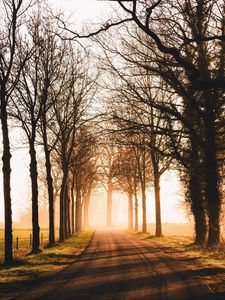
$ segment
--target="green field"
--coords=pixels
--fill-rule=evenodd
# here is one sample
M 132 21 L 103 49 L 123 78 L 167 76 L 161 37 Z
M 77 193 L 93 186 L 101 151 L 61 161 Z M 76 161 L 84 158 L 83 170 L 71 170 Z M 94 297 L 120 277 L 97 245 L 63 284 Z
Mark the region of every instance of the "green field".
M 30 229 L 14 229 L 13 232 L 13 249 L 15 258 L 23 258 L 26 254 L 30 252 L 31 248 L 31 243 L 32 235 L 31 237 L 32 230 Z M 0 228 L 0 263 L 2 263 L 4 258 L 4 230 Z M 41 229 L 40 232 L 41 246 L 43 247 L 47 244 L 48 240 L 48 229 Z M 58 237 L 58 229 L 56 232 L 56 240 Z M 17 242 L 18 239 L 18 244 Z

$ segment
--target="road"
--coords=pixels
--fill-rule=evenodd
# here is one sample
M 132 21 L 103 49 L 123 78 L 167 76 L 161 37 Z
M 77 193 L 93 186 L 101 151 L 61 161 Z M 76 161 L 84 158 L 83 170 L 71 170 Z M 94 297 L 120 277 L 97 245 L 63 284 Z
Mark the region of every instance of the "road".
M 135 299 L 148 300 L 187 300 L 200 299 L 198 300 L 219 299 L 214 296 L 211 290 L 199 275 L 199 270 L 194 270 L 189 267 L 194 262 L 189 258 L 174 254 L 171 248 L 141 240 L 124 232 L 114 230 L 110 231 L 102 230 L 98 230 L 95 234 L 90 245 L 85 252 L 75 263 L 43 284 L 15 298 L 17 300 L 31 300 L 35 299 L 46 300 L 108 300 L 131 300 Z

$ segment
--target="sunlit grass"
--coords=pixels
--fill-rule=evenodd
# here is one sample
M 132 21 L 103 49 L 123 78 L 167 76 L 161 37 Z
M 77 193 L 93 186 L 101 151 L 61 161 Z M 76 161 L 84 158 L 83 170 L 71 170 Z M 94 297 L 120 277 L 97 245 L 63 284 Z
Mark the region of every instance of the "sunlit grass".
M 53 248 L 44 248 L 42 252 L 36 255 L 31 255 L 25 256 L 18 258 L 18 262 L 13 266 L 9 268 L 1 267 L 0 286 L 1 286 L 0 299 L 4 294 L 4 300 L 6 297 L 6 295 L 10 296 L 14 295 L 27 288 L 32 286 L 42 280 L 53 275 L 57 272 L 64 268 L 75 260 L 79 254 L 83 251 L 91 239 L 93 235 L 93 231 L 85 231 L 78 235 L 74 236 L 63 243 L 59 243 Z
M 170 236 L 156 237 L 148 233 L 144 234 L 139 232 L 135 232 L 134 235 L 141 239 L 152 242 L 155 242 L 167 247 L 171 247 L 178 251 L 185 252 L 186 255 L 197 258 L 206 266 L 212 266 L 217 267 L 215 266 L 221 267 L 221 264 L 225 265 L 225 247 L 224 243 L 213 249 L 208 249 L 205 247 L 193 245 L 194 240 L 192 236 Z
M 19 259 L 22 258 L 31 251 L 31 247 L 32 231 L 31 229 L 14 229 L 13 232 L 13 250 L 15 258 Z M 4 230 L 0 228 L 0 263 L 4 262 L 3 261 L 4 255 Z M 40 237 L 41 247 L 45 247 L 48 242 L 48 229 L 41 229 L 40 232 Z M 56 239 L 58 239 L 58 232 L 56 229 Z M 18 243 L 17 241 L 18 238 Z M 17 248 L 18 245 L 18 250 Z
M 207 249 L 206 247 L 197 246 L 193 244 L 194 240 L 192 236 L 174 236 L 154 237 L 153 235 L 134 232 L 130 233 L 138 238 L 146 241 L 150 243 L 156 243 L 166 247 L 170 247 L 170 254 L 174 253 L 175 257 L 182 255 L 182 257 L 194 259 L 195 263 L 191 268 L 205 270 L 203 273 L 202 278 L 207 285 L 212 288 L 213 291 L 219 293 L 225 293 L 225 247 L 224 243 L 215 248 L 211 249 Z

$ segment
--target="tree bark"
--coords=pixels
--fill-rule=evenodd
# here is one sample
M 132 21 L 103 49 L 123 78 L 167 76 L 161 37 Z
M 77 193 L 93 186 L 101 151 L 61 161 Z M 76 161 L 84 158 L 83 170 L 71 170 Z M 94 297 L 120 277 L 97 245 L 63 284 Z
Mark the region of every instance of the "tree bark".
M 48 145 L 48 141 L 46 123 L 46 115 L 44 112 L 42 119 L 43 126 L 42 135 L 44 147 L 45 157 L 46 177 L 47 186 L 48 192 L 49 212 L 49 238 L 48 245 L 52 247 L 55 243 L 55 228 L 54 201 L 54 195 L 53 180 L 51 172 L 51 166 L 50 153 Z
M 205 207 L 201 190 L 202 189 L 201 176 L 201 167 L 199 163 L 200 162 L 200 158 L 198 154 L 199 151 L 195 141 L 191 138 L 191 162 L 190 169 L 188 173 L 190 174 L 189 183 L 189 187 L 191 202 L 191 209 L 194 217 L 195 227 L 195 244 L 202 245 L 205 243 L 206 239 L 207 230 L 206 215 Z
M 5 100 L 5 96 L 3 91 L 1 91 L 1 121 L 3 141 L 2 140 L 3 146 L 3 154 L 2 158 L 3 166 L 2 171 L 3 169 L 3 187 L 4 195 L 5 217 L 4 215 L 5 223 L 5 228 L 4 232 L 5 238 L 5 261 L 4 259 L 5 264 L 11 264 L 13 261 L 13 247 L 12 224 L 12 219 L 11 196 L 11 165 L 10 160 L 11 162 L 10 144 L 8 130 L 8 121 L 6 105 Z
M 77 188 L 76 197 L 76 210 L 75 227 L 75 231 L 76 233 L 80 233 L 82 228 L 82 215 L 81 198 L 81 192 L 79 188 Z
M 65 237 L 65 226 L 64 228 L 65 220 L 64 222 L 65 218 L 64 214 L 65 212 L 64 205 L 65 203 L 64 198 L 65 194 L 66 180 L 67 180 L 65 174 L 63 174 L 62 185 L 61 183 L 60 198 L 60 215 L 59 213 L 60 218 L 59 234 L 59 239 L 61 242 L 64 241 Z
M 145 185 L 146 184 L 142 183 L 142 232 L 145 233 L 147 232 L 147 225 L 146 210 L 146 190 Z
M 112 179 L 110 178 L 108 179 L 107 194 L 107 226 L 110 227 L 112 226 L 112 194 L 113 190 Z
M 64 203 L 64 225 L 63 223 L 64 231 L 64 236 L 66 240 L 69 237 L 68 232 L 68 214 L 67 216 L 68 210 L 68 181 L 67 179 L 64 191 L 64 195 L 63 199 Z
M 71 201 L 69 193 L 69 189 L 67 187 L 67 213 L 66 217 L 67 221 L 67 237 L 71 237 L 71 213 L 70 215 L 71 208 L 70 210 L 71 206 Z
M 55 224 L 54 201 L 54 197 L 53 180 L 51 172 L 51 168 L 50 155 L 49 151 L 47 151 L 45 152 L 46 162 L 46 177 L 48 189 L 49 210 L 49 240 L 48 244 L 52 247 L 55 243 Z
M 156 237 L 160 237 L 162 236 L 162 232 L 161 213 L 161 208 L 160 189 L 160 177 L 159 164 L 155 157 L 155 153 L 153 152 L 151 152 L 151 159 L 153 167 L 154 181 L 154 186 L 155 204 L 155 217 L 156 221 L 155 234 Z
M 135 187 L 135 231 L 138 231 L 138 204 L 137 189 L 135 185 Z
M 73 175 L 71 176 L 73 176 L 71 188 L 70 187 L 71 191 L 71 215 L 72 223 L 71 221 L 72 231 L 72 235 L 74 235 L 75 231 L 75 201 L 74 196 L 75 180 L 75 176 L 73 172 Z
M 90 199 L 91 191 L 88 191 L 85 197 L 84 198 L 84 227 L 86 230 L 89 226 L 89 222 L 88 218 L 89 208 Z
M 196 174 L 192 174 L 190 180 L 189 185 L 191 201 L 192 210 L 194 218 L 195 226 L 195 244 L 202 245 L 205 243 L 207 230 L 206 219 L 205 210 L 200 189 L 200 184 L 198 178 Z
M 221 201 L 221 197 L 219 187 L 219 174 L 217 158 L 216 147 L 216 132 L 215 125 L 216 121 L 215 106 L 215 102 L 213 98 L 206 96 L 205 103 L 205 109 L 206 107 L 204 123 L 205 127 L 205 137 L 204 158 L 205 182 L 205 196 L 207 204 L 208 216 L 209 226 L 208 243 L 208 247 L 217 246 L 220 241 L 220 221 Z
M 157 166 L 155 169 L 154 167 L 154 183 L 155 201 L 155 205 L 156 221 L 155 236 L 157 237 L 161 237 L 162 235 L 162 231 L 161 214 L 161 208 L 160 191 L 160 177 Z
M 130 190 L 128 193 L 128 226 L 129 230 L 133 230 L 133 204 L 132 193 Z
M 32 244 L 32 253 L 37 253 L 41 250 L 39 249 L 40 245 L 40 230 L 38 216 L 38 182 L 37 184 L 38 176 L 37 167 L 36 152 L 34 142 L 35 144 L 35 139 L 31 138 L 29 142 L 29 147 L 30 147 L 29 151 L 30 155 L 30 174 L 31 180 L 32 200 L 32 231 L 33 235 Z

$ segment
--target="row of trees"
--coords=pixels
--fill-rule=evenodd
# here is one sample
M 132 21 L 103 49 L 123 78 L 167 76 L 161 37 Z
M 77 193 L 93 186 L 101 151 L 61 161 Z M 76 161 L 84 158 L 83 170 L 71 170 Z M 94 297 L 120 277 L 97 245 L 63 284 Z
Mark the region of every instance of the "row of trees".
M 55 20 L 38 1 L 4 0 L 2 4 L 3 14 L 0 31 L 1 40 L 0 61 L 0 82 L 1 116 L 3 143 L 3 171 L 5 215 L 5 263 L 9 265 L 13 261 L 12 238 L 11 179 L 11 157 L 9 135 L 9 125 L 17 126 L 22 129 L 29 149 L 30 165 L 32 216 L 32 253 L 38 253 L 40 249 L 40 235 L 38 206 L 39 200 L 38 173 L 37 154 L 42 150 L 44 154 L 46 183 L 48 194 L 49 220 L 49 246 L 53 246 L 55 242 L 55 227 L 54 214 L 55 200 L 54 195 L 56 183 L 53 182 L 53 173 L 57 172 L 60 182 L 57 177 L 60 193 L 60 241 L 81 230 L 81 207 L 84 201 L 87 207 L 95 179 L 95 140 L 91 122 L 93 117 L 90 113 L 92 102 L 95 96 L 97 89 L 96 81 L 98 76 L 91 66 L 88 52 L 66 41 L 60 39 Z M 74 200 L 76 194 L 76 203 Z
M 186 188 L 186 199 L 194 216 L 195 226 L 195 242 L 203 245 L 206 241 L 209 247 L 217 245 L 220 239 L 220 227 L 222 196 L 224 152 L 224 110 L 225 70 L 224 66 L 225 48 L 225 24 L 224 20 L 225 2 L 221 1 L 188 0 L 180 1 L 133 1 L 116 1 L 121 8 L 121 16 L 110 20 L 102 30 L 104 31 L 119 24 L 127 24 L 116 29 L 114 40 L 112 35 L 114 31 L 110 30 L 110 39 L 106 40 L 106 34 L 103 39 L 98 38 L 97 42 L 105 51 L 105 60 L 103 68 L 111 74 L 111 83 L 107 87 L 113 95 L 113 101 L 110 105 L 114 122 L 119 123 L 119 130 L 123 129 L 130 138 L 138 133 L 142 135 L 141 143 L 148 147 L 154 176 L 155 196 L 159 199 L 159 183 L 160 175 L 171 163 L 180 171 L 181 177 Z

